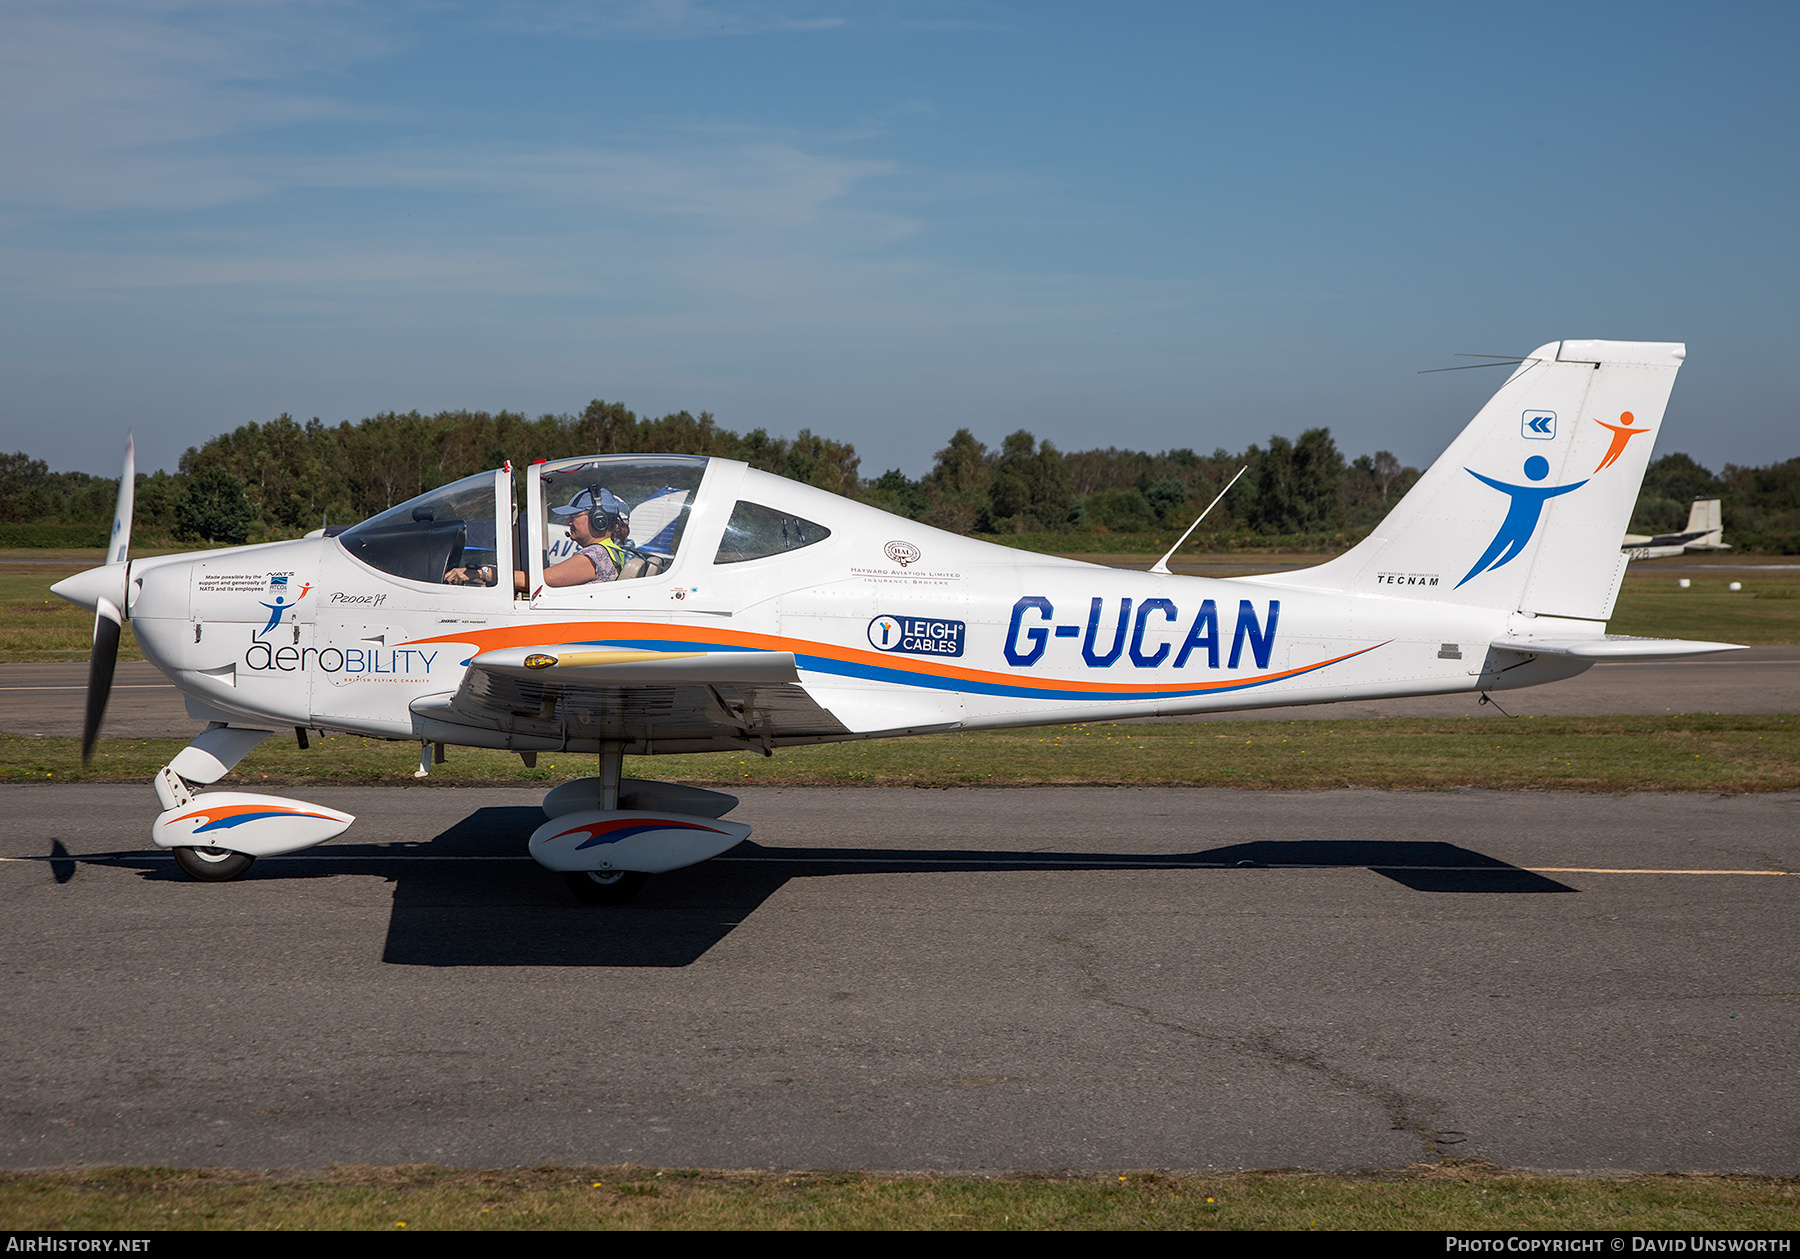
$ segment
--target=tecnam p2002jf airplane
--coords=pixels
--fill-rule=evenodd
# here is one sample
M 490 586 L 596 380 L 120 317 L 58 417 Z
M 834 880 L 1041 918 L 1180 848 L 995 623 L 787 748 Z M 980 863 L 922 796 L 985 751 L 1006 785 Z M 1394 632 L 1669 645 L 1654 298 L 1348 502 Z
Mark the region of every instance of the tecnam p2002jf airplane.
M 750 832 L 723 817 L 737 801 L 720 793 L 620 776 L 622 756 L 788 746 L 863 738 L 1524 687 L 1574 676 L 1601 659 L 1668 657 L 1732 649 L 1729 645 L 1606 635 L 1626 559 L 1619 548 L 1685 347 L 1680 344 L 1562 340 L 1531 354 L 1371 536 L 1340 557 L 1308 570 L 1226 580 L 1123 570 L 1035 555 L 941 531 L 726 460 L 670 456 L 583 457 L 529 466 L 518 515 L 511 466 L 437 488 L 333 536 L 129 561 L 130 450 L 108 562 L 57 584 L 58 595 L 98 612 L 83 752 L 99 731 L 122 622 L 129 617 L 145 655 L 172 679 L 205 729 L 159 773 L 153 839 L 197 879 L 234 879 L 258 856 L 292 852 L 339 835 L 354 818 L 324 806 L 243 791 L 199 794 L 278 728 L 333 731 L 441 745 L 599 754 L 599 774 L 554 788 L 528 850 L 586 901 L 625 901 L 648 876 L 716 857 Z

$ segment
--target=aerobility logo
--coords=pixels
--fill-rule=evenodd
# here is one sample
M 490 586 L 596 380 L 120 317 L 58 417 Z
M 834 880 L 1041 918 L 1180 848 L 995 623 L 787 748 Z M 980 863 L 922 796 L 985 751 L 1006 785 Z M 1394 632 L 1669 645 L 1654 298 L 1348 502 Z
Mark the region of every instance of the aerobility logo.
M 1649 431 L 1647 428 L 1634 428 L 1634 416 L 1631 411 L 1621 412 L 1618 426 L 1597 419 L 1593 422 L 1612 433 L 1612 440 L 1606 453 L 1595 469 L 1596 473 L 1614 464 L 1623 454 L 1631 439 Z
M 1526 550 L 1540 522 L 1546 504 L 1552 499 L 1574 492 L 1589 482 L 1598 473 L 1617 463 L 1633 438 L 1650 431 L 1649 427 L 1637 427 L 1632 411 L 1622 411 L 1617 425 L 1597 419 L 1593 421 L 1612 435 L 1608 448 L 1589 478 L 1563 486 L 1521 485 L 1499 480 L 1465 468 L 1470 475 L 1508 496 L 1509 506 L 1499 529 L 1482 555 L 1457 584 L 1457 589 L 1479 575 L 1504 567 Z M 1556 418 L 1554 411 L 1526 411 L 1522 417 L 1522 436 L 1528 439 L 1545 440 L 1555 438 Z M 1521 469 L 1529 482 L 1543 482 L 1549 474 L 1551 464 L 1544 456 L 1534 455 L 1525 460 Z
M 274 597 L 273 602 L 263 601 L 260 605 L 270 610 L 268 622 L 252 637 L 259 639 L 272 630 L 292 608 L 309 593 L 313 585 L 309 582 L 302 585 L 291 604 L 286 597 L 291 592 L 290 581 L 293 573 L 274 573 L 269 576 L 269 591 Z
M 1517 485 L 1495 479 L 1465 468 L 1467 472 L 1483 483 L 1510 496 L 1509 507 L 1497 533 L 1476 563 L 1457 584 L 1457 588 L 1479 575 L 1505 566 L 1523 552 L 1538 526 L 1545 504 L 1551 499 L 1580 489 L 1588 480 L 1562 486 Z M 1541 482 L 1549 475 L 1550 463 L 1542 455 L 1534 455 L 1524 461 L 1522 470 L 1528 481 Z
M 424 681 L 442 651 L 409 647 L 359 646 L 341 648 L 328 645 L 324 647 L 287 645 L 274 647 L 267 643 L 255 642 L 245 652 L 245 668 L 257 672 L 277 671 L 286 673 L 315 671 L 326 674 Z

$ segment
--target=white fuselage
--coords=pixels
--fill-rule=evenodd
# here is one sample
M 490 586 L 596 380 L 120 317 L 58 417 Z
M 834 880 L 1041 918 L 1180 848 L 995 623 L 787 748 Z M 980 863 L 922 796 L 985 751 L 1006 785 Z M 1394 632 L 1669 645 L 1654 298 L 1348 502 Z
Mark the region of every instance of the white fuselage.
M 606 644 L 660 651 L 791 651 L 802 688 L 840 721 L 830 730 L 788 729 L 771 740 L 778 745 L 932 728 L 991 728 L 1509 688 L 1569 677 L 1592 662 L 1490 649 L 1523 624 L 1518 614 L 1409 596 L 1406 584 L 1354 594 L 1287 585 L 1281 575 L 1224 580 L 1135 572 L 1036 555 L 943 532 L 819 491 L 715 460 L 680 557 L 656 579 L 599 583 L 515 597 L 506 583 L 474 589 L 404 580 L 363 564 L 335 539 L 318 538 L 134 562 L 130 613 L 142 650 L 187 694 L 194 717 L 243 725 L 298 726 L 525 750 L 559 746 L 541 735 L 472 727 L 449 731 L 418 712 L 457 692 L 472 659 L 491 649 L 550 643 Z M 722 509 L 740 493 L 777 491 L 798 511 L 830 527 L 831 537 L 804 549 L 746 564 L 713 565 Z M 689 751 L 704 745 L 674 739 L 652 750 Z M 1540 634 L 1553 623 L 1539 616 L 1529 623 Z

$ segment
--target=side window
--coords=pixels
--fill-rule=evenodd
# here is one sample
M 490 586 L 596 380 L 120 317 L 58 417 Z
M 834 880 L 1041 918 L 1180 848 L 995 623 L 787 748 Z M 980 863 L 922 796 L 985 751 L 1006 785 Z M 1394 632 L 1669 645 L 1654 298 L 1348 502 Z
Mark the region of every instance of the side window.
M 775 509 L 746 501 L 738 501 L 724 531 L 714 564 L 738 563 L 783 553 L 812 545 L 829 537 L 831 531 L 823 526 Z

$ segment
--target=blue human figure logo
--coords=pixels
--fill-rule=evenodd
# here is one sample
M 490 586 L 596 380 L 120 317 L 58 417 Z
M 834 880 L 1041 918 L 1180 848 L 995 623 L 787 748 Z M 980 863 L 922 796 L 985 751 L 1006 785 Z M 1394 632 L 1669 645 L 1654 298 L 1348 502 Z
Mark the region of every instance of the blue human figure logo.
M 1510 496 L 1510 506 L 1498 532 L 1481 557 L 1457 585 L 1457 589 L 1479 574 L 1504 566 L 1523 552 L 1537 528 L 1545 503 L 1552 498 L 1572 492 L 1586 484 L 1587 480 L 1564 486 L 1545 486 L 1515 485 L 1496 480 L 1465 468 L 1472 475 L 1485 484 Z M 1542 456 L 1532 456 L 1522 465 L 1525 476 L 1533 482 L 1542 481 L 1549 473 L 1549 462 Z
M 271 616 L 265 627 L 254 636 L 258 639 L 271 630 L 279 623 L 283 613 L 287 608 L 284 597 L 279 595 L 274 603 L 261 602 L 261 606 L 271 609 Z

